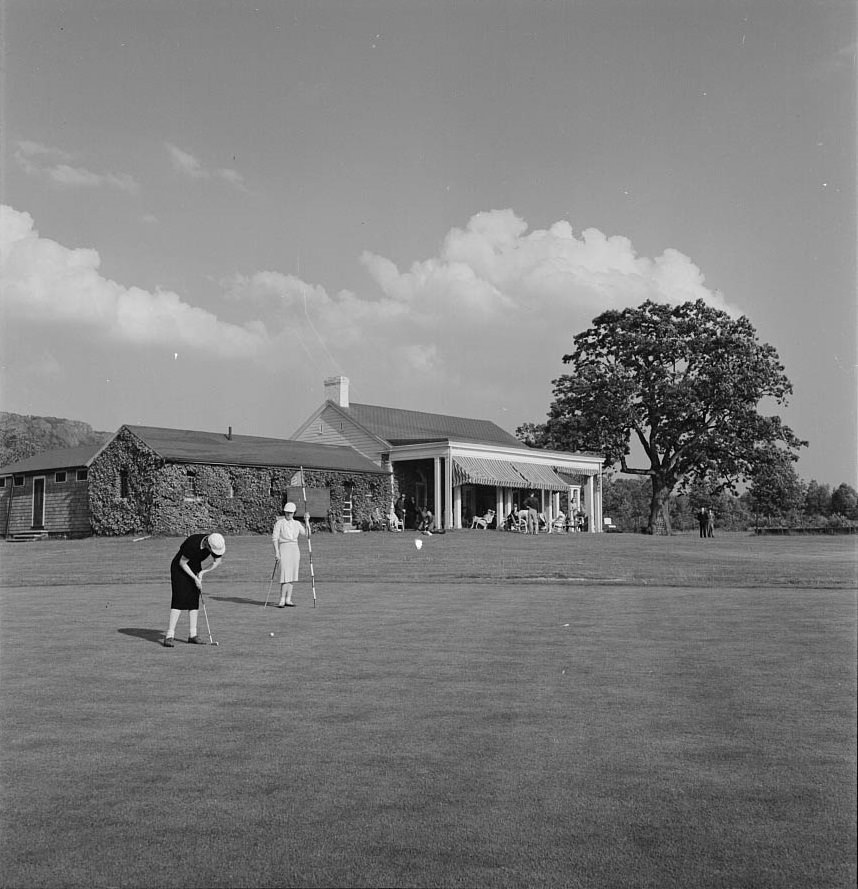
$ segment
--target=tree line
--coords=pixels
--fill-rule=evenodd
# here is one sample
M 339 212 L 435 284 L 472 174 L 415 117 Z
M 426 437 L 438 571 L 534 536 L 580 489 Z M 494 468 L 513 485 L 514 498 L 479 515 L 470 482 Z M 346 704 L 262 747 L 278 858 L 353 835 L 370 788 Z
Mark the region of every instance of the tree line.
M 842 483 L 832 490 L 830 485 L 813 481 L 800 483 L 800 499 L 760 503 L 749 489 L 739 494 L 731 492 L 712 493 L 703 485 L 692 485 L 686 493 L 671 496 L 669 505 L 672 530 L 677 532 L 697 530 L 697 512 L 702 506 L 714 511 L 717 529 L 728 531 L 742 531 L 757 528 L 781 527 L 803 529 L 824 529 L 850 526 L 858 522 L 858 492 L 848 484 Z M 650 502 L 649 484 L 644 481 L 607 474 L 603 479 L 603 514 L 610 517 L 620 530 L 628 532 L 646 531 Z

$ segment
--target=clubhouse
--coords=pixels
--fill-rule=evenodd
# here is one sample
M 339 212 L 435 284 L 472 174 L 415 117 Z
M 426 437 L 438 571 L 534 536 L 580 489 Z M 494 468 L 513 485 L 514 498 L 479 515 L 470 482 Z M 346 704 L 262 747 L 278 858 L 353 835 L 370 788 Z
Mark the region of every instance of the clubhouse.
M 602 532 L 601 499 L 602 455 L 531 449 L 491 421 L 349 402 L 349 379 L 340 375 L 325 380 L 323 404 L 287 440 L 233 434 L 124 425 L 103 445 L 44 452 L 0 469 L 0 531 L 6 539 L 140 534 L 179 535 L 214 527 L 226 534 L 266 533 L 284 500 L 306 501 L 314 522 L 338 532 L 384 527 L 393 503 L 400 493 L 433 513 L 436 529 L 459 530 L 491 509 L 498 518 L 508 515 L 531 492 L 537 496 L 550 527 L 558 513 L 584 516 L 587 531 Z

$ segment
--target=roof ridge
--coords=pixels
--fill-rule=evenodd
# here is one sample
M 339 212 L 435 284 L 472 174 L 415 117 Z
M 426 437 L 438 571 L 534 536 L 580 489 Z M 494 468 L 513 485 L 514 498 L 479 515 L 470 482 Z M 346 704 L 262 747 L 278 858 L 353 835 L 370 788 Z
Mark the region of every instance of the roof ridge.
M 450 414 L 428 411 L 415 410 L 407 408 L 389 407 L 390 406 L 351 402 L 349 407 L 355 407 L 374 408 L 380 410 L 446 418 L 460 420 L 467 422 L 490 423 L 501 428 L 496 421 L 485 418 L 480 418 L 464 416 L 459 414 Z

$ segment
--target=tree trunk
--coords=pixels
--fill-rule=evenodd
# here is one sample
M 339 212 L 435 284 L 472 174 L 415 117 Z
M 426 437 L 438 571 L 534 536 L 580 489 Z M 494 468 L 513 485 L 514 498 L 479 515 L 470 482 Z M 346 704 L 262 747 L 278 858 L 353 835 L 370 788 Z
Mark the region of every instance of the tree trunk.
M 656 476 L 652 476 L 652 494 L 650 508 L 649 523 L 646 531 L 652 535 L 670 535 L 671 527 L 669 511 L 669 500 L 672 487 Z

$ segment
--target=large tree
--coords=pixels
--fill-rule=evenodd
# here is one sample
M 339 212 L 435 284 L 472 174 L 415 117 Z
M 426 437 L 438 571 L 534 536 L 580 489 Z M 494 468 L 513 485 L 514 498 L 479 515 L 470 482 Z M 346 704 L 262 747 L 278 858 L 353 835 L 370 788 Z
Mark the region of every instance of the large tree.
M 746 317 L 735 318 L 699 300 L 673 306 L 648 301 L 635 308 L 606 312 L 593 320 L 593 326 L 574 337 L 574 351 L 562 357 L 570 372 L 553 381 L 554 401 L 538 437 L 539 445 L 570 450 L 590 450 L 604 453 L 607 466 L 618 465 L 623 473 L 650 477 L 652 487 L 648 528 L 651 533 L 661 525 L 670 532 L 668 504 L 671 492 L 696 480 L 706 483 L 713 494 L 735 486 L 780 452 L 795 460 L 794 452 L 804 445 L 777 415 L 765 416 L 757 409 L 764 398 L 783 405 L 793 390 L 774 347 L 759 342 L 754 328 Z M 633 438 L 642 449 L 644 466 L 629 466 Z

